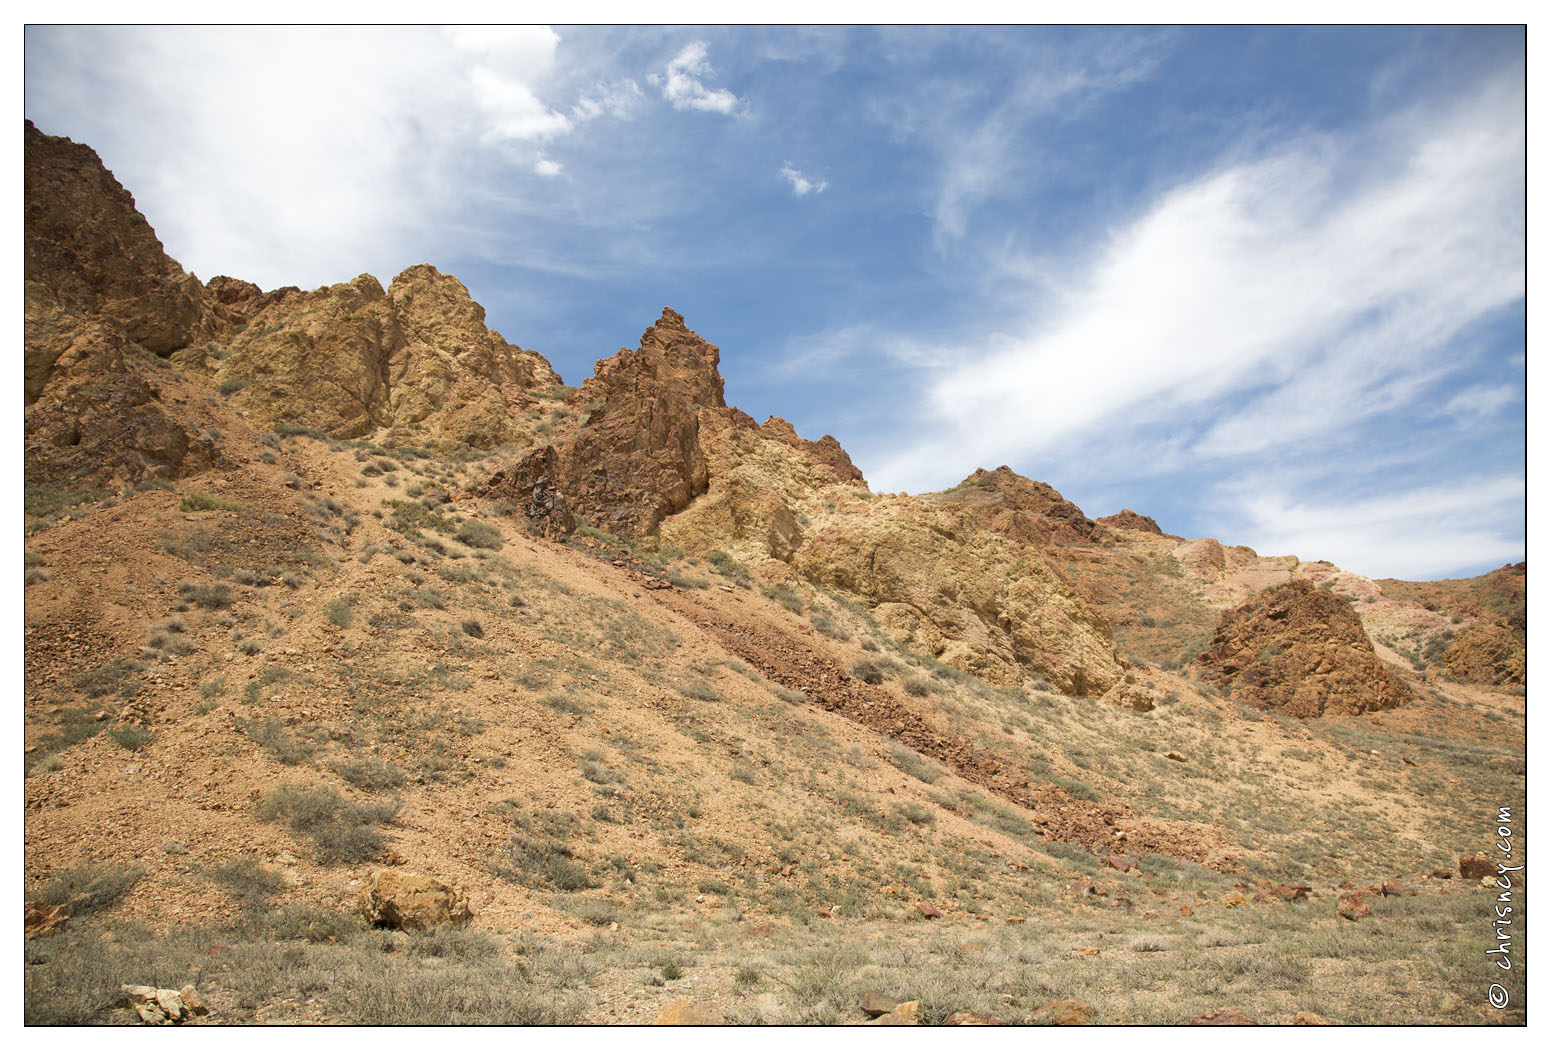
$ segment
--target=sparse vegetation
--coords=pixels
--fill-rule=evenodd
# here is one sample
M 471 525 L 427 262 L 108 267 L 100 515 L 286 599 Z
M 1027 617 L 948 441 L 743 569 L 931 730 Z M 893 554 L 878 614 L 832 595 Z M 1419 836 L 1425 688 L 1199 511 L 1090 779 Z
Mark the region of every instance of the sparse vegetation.
M 237 512 L 243 510 L 243 506 L 239 503 L 212 496 L 199 492 L 194 492 L 184 496 L 179 505 L 179 510 L 185 512 L 215 511 L 213 510 Z
M 353 864 L 370 860 L 382 852 L 386 843 L 379 826 L 394 819 L 400 804 L 380 802 L 352 803 L 343 798 L 333 788 L 325 786 L 310 789 L 287 785 L 276 789 L 261 799 L 256 812 L 261 819 L 283 824 L 295 832 L 308 836 L 314 844 L 316 860 L 321 864 Z

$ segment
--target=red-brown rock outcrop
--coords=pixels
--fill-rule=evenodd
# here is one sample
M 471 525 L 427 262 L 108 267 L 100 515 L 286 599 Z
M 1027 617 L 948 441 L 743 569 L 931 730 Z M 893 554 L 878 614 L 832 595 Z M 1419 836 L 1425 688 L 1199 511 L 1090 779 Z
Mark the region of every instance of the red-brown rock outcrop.
M 1378 659 L 1357 615 L 1342 597 L 1300 580 L 1263 593 L 1223 615 L 1209 649 L 1199 657 L 1199 668 L 1237 699 L 1304 719 L 1328 714 L 1354 714 L 1395 707 L 1410 699 L 1410 689 Z
M 1523 685 L 1525 681 L 1525 646 L 1520 637 L 1502 622 L 1476 625 L 1461 631 L 1446 650 L 1443 659 L 1450 674 L 1464 681 L 1492 685 Z
M 1162 536 L 1163 532 L 1155 520 L 1148 516 L 1141 515 L 1129 509 L 1124 509 L 1119 513 L 1097 519 L 1097 523 L 1112 529 L 1149 533 Z
M 1024 477 L 1004 465 L 992 471 L 978 469 L 957 486 L 938 497 L 942 502 L 960 504 L 974 511 L 987 528 L 1020 542 L 1041 545 L 1054 542 L 1089 540 L 1095 535 L 1095 523 L 1050 485 Z

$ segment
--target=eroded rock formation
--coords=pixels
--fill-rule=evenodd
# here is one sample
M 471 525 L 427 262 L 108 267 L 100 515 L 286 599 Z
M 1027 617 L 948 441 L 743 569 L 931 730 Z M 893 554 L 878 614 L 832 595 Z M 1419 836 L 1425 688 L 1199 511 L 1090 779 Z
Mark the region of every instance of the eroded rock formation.
M 1329 714 L 1354 714 L 1396 707 L 1411 698 L 1409 687 L 1380 661 L 1355 612 L 1342 597 L 1300 579 L 1263 593 L 1223 615 L 1210 647 L 1197 661 L 1202 671 L 1237 699 L 1303 719 Z

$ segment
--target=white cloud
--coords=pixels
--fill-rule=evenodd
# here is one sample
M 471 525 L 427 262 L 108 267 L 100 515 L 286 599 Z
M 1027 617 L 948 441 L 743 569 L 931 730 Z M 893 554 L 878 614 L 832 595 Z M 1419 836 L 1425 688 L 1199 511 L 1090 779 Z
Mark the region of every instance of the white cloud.
M 487 120 L 484 136 L 490 141 L 544 139 L 566 132 L 571 126 L 567 117 L 548 108 L 535 93 L 534 87 L 551 71 L 560 39 L 549 27 L 511 26 L 503 27 L 457 27 L 446 32 L 455 48 L 476 60 L 468 72 L 475 103 Z
M 790 183 L 794 196 L 803 197 L 810 193 L 822 193 L 827 187 L 827 181 L 820 180 L 816 182 L 811 179 L 795 168 L 788 162 L 780 170 L 780 174 Z
M 1428 579 L 1482 564 L 1515 560 L 1524 556 L 1524 537 L 1508 525 L 1521 521 L 1525 487 L 1523 478 L 1503 477 L 1472 484 L 1427 487 L 1365 500 L 1320 503 L 1291 498 L 1283 491 L 1263 491 L 1246 496 L 1243 506 L 1248 530 L 1256 539 L 1256 548 L 1263 554 L 1291 554 L 1307 560 L 1322 559 L 1369 576 Z
M 573 120 L 581 122 L 605 115 L 621 118 L 632 116 L 644 97 L 638 84 L 631 78 L 611 84 L 599 84 L 589 93 L 582 96 L 573 107 L 570 114 Z
M 1442 409 L 1443 414 L 1470 418 L 1491 416 L 1501 409 L 1517 401 L 1524 393 L 1523 388 L 1509 385 L 1472 386 L 1455 395 Z
M 648 80 L 660 87 L 664 98 L 676 109 L 689 109 L 733 115 L 740 108 L 741 100 L 733 93 L 725 89 L 708 89 L 700 78 L 709 77 L 714 71 L 707 60 L 708 46 L 704 41 L 687 43 L 668 64 L 665 76 L 651 75 Z
M 174 27 L 81 28 L 39 27 L 27 31 L 27 114 L 45 131 L 90 143 L 133 194 L 173 257 L 204 278 L 225 272 L 270 286 L 344 281 L 367 268 L 386 280 L 406 264 L 444 259 L 447 245 L 465 246 L 487 233 L 491 216 L 470 220 L 470 209 L 522 206 L 511 175 L 555 176 L 560 166 L 539 153 L 539 145 L 576 133 L 577 124 L 596 116 L 625 114 L 632 85 L 626 82 L 584 93 L 573 117 L 545 101 L 546 94 L 564 95 L 561 39 L 547 27 L 423 29 L 382 28 Z
M 1117 230 L 1069 285 L 1055 290 L 1054 307 L 1016 327 L 985 352 L 945 347 L 937 357 L 951 366 L 927 386 L 928 437 L 874 472 L 885 487 L 925 488 L 934 483 L 934 463 L 946 450 L 979 463 L 1014 462 L 1073 447 L 1103 429 L 1111 439 L 1147 425 L 1182 421 L 1211 423 L 1189 451 L 1196 458 L 1233 457 L 1305 440 L 1336 441 L 1356 423 L 1405 402 L 1452 366 L 1447 344 L 1463 327 L 1523 296 L 1523 96 L 1511 76 L 1440 120 L 1401 120 L 1346 137 L 1296 140 L 1268 159 L 1231 165 L 1171 191 L 1132 225 Z

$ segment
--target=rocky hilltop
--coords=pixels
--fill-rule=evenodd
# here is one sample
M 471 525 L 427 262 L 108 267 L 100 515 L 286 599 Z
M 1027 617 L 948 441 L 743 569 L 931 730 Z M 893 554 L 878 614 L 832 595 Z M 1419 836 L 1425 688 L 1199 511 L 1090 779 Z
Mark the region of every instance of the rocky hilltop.
M 385 291 L 371 275 L 306 293 L 292 286 L 265 292 L 249 282 L 218 275 L 207 286 L 169 257 L 133 200 L 89 147 L 43 133 L 27 121 L 25 147 L 28 199 L 25 232 L 26 333 L 24 366 L 29 479 L 111 475 L 130 482 L 189 473 L 218 463 L 220 453 L 205 414 L 178 384 L 188 379 L 206 379 L 253 427 L 299 426 L 343 438 L 393 429 L 402 440 L 445 447 L 487 448 L 531 438 L 535 391 L 546 391 L 560 381 L 543 357 L 510 344 L 484 325 L 484 312 L 458 280 L 424 264 L 404 270 Z M 156 367 L 164 358 L 179 367 L 176 374 Z

